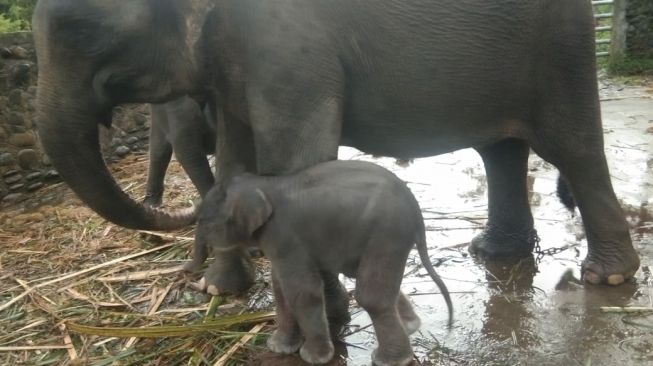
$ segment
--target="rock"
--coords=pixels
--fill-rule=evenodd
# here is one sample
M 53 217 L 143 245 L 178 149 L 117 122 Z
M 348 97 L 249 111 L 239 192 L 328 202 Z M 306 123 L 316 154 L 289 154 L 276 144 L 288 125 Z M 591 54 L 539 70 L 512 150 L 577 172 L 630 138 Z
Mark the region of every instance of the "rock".
M 0 166 L 6 166 L 14 164 L 15 161 L 13 155 L 9 153 L 4 153 L 0 154 Z
M 44 185 L 45 184 L 41 182 L 37 182 L 28 186 L 27 189 L 29 192 L 33 192 L 43 187 Z
M 147 122 L 147 118 L 145 115 L 138 113 L 134 115 L 134 121 L 137 126 L 144 126 Z
M 18 46 L 13 46 L 9 48 L 9 49 L 11 53 L 11 57 L 17 59 L 27 59 L 29 56 L 27 50 L 22 47 Z
M 13 134 L 20 133 L 25 133 L 27 130 L 24 126 L 10 125 L 9 124 L 10 129 Z
M 15 86 L 22 86 L 26 85 L 30 83 L 30 73 L 32 66 L 28 63 L 20 63 L 11 67 L 10 72 L 10 77 L 11 83 Z
M 115 147 L 116 147 L 122 144 L 122 140 L 114 137 L 114 138 L 111 139 L 110 146 Z
M 18 106 L 16 107 L 21 107 L 23 102 L 22 91 L 19 89 L 14 89 L 9 93 L 8 97 L 8 101 L 9 105 Z
M 26 179 L 29 181 L 31 181 L 42 177 L 44 173 L 36 171 L 38 172 L 29 173 L 31 174 L 26 175 Z
M 125 142 L 131 145 L 137 143 L 139 141 L 138 137 L 134 136 L 130 136 L 132 137 L 127 138 Z
M 16 184 L 9 186 L 9 190 L 13 192 L 21 190 L 25 185 L 21 183 L 17 183 L 19 184 Z
M 116 147 L 115 153 L 117 156 L 122 157 L 127 156 L 125 155 L 129 154 L 130 150 L 127 146 L 122 145 L 117 148 Z
M 27 197 L 22 193 L 13 193 L 6 196 L 1 200 L 6 203 L 10 203 L 19 202 L 25 200 Z
M 35 150 L 31 149 L 25 149 L 18 152 L 17 158 L 18 164 L 23 170 L 27 170 L 31 169 L 38 164 L 39 160 L 39 155 Z
M 49 157 L 45 154 L 43 154 L 42 163 L 47 166 L 49 166 L 51 165 L 51 161 Z
M 12 170 L 5 172 L 3 175 L 4 178 L 7 178 L 16 175 L 17 175 L 21 172 L 18 170 Z
M 646 133 L 651 134 L 653 134 L 653 126 L 649 127 L 648 127 L 646 131 Z
M 27 99 L 27 103 L 26 110 L 30 112 L 32 112 L 36 111 L 36 99 L 33 97 L 31 97 Z
M 29 132 L 25 132 L 23 133 L 19 133 L 15 134 L 9 139 L 9 143 L 17 147 L 29 147 L 34 146 L 36 142 L 36 138 L 34 134 Z
M 13 111 L 9 113 L 7 117 L 7 122 L 10 124 L 20 126 L 24 126 L 25 124 L 25 120 L 22 114 L 18 112 Z
M 12 51 L 8 48 L 6 47 L 2 47 L 4 48 L 0 49 L 0 56 L 3 58 L 9 58 L 13 56 L 13 55 Z
M 22 180 L 22 176 L 20 174 L 16 174 L 8 177 L 4 179 L 4 181 L 7 185 L 11 185 L 17 183 Z
M 8 136 L 4 128 L 0 127 L 0 141 L 4 141 L 7 137 Z
M 59 173 L 55 170 L 50 170 L 45 174 L 44 179 L 48 180 L 52 180 L 60 178 L 59 177 Z
M 36 96 L 37 90 L 38 90 L 36 86 L 31 86 L 27 88 L 27 93 L 28 93 L 33 96 Z

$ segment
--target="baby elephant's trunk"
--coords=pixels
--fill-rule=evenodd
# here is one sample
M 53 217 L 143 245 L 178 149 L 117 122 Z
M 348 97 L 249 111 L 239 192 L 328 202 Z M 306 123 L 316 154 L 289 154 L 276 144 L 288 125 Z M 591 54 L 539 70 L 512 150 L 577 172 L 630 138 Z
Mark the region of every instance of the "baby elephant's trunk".
M 444 298 L 448 308 L 448 313 L 449 317 L 448 322 L 448 327 L 451 328 L 453 323 L 453 306 L 449 292 L 445 284 L 437 273 L 433 267 L 428 254 L 423 220 L 420 219 L 421 224 L 416 237 L 416 245 L 421 261 L 423 265 L 434 282 L 435 282 Z M 419 218 L 421 219 L 421 213 Z

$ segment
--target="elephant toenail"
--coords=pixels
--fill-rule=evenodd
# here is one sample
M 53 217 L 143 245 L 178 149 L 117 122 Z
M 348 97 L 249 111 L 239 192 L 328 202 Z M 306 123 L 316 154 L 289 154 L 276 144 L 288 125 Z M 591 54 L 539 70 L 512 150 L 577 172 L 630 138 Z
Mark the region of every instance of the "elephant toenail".
M 206 281 L 205 277 L 202 277 L 197 284 L 197 287 L 202 291 L 204 291 L 206 288 Z
M 217 287 L 213 285 L 209 285 L 207 289 L 207 292 L 208 294 L 216 296 L 219 295 L 219 292 Z
M 624 282 L 625 280 L 624 276 L 621 274 L 613 274 L 609 276 L 608 275 L 607 283 L 611 285 L 618 285 Z
M 600 276 L 599 276 L 595 273 L 590 271 L 586 271 L 584 274 L 584 280 L 592 284 L 600 284 L 601 281 Z

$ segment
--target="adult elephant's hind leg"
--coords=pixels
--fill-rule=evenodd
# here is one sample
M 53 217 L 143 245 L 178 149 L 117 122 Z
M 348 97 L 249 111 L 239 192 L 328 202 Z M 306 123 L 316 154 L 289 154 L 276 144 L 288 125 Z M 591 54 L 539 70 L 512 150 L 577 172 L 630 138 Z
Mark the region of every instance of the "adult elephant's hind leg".
M 549 75 L 543 74 L 552 86 L 560 88 L 543 94 L 540 111 L 536 122 L 532 147 L 541 157 L 556 166 L 568 182 L 582 217 L 588 244 L 588 252 L 583 264 L 582 276 L 586 281 L 594 284 L 603 283 L 618 285 L 634 275 L 639 266 L 639 258 L 632 245 L 627 222 L 613 189 L 604 150 L 603 134 L 594 69 L 586 65 L 570 65 L 566 62 L 573 59 L 565 59 L 566 63 L 560 70 L 572 69 L 577 71 L 573 78 L 566 74 L 553 72 Z M 588 47 L 587 54 L 593 54 L 593 47 Z
M 538 148 L 538 153 L 542 151 L 542 157 L 558 167 L 568 182 L 582 217 L 588 243 L 588 253 L 583 263 L 582 277 L 591 284 L 607 283 L 616 286 L 634 275 L 639 266 L 639 258 L 632 245 L 627 222 L 613 189 L 603 149 L 602 140 L 589 138 L 584 141 L 583 136 L 575 136 L 573 145 L 562 150 L 557 145 L 553 150 L 546 147 Z
M 483 160 L 486 172 L 488 185 L 488 220 L 486 229 L 472 240 L 470 247 L 470 252 L 485 256 L 520 257 L 531 255 L 536 239 L 536 233 L 533 227 L 533 219 L 528 201 L 527 182 L 527 167 L 529 147 L 525 141 L 516 139 L 507 139 L 477 150 L 480 154 Z

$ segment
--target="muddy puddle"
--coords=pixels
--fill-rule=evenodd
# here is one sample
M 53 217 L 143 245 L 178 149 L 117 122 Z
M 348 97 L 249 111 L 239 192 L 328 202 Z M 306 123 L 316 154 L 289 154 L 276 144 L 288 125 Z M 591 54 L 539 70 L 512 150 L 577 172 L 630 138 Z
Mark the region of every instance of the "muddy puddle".
M 436 157 L 416 160 L 407 166 L 398 165 L 394 159 L 369 157 L 349 148 L 342 148 L 340 158 L 369 160 L 389 168 L 406 181 L 419 200 L 426 219 L 430 256 L 451 292 L 455 310 L 455 325 L 448 331 L 446 306 L 435 285 L 420 266 L 415 252 L 409 261 L 401 290 L 410 295 L 423 322 L 422 329 L 411 338 L 418 359 L 426 364 L 461 365 L 653 365 L 653 316 L 601 312 L 602 306 L 652 306 L 653 286 L 649 270 L 653 260 L 653 224 L 650 210 L 653 206 L 653 134 L 645 132 L 653 125 L 653 101 L 634 90 L 631 98 L 604 101 L 602 105 L 607 152 L 615 189 L 629 217 L 634 243 L 641 256 L 642 268 L 633 282 L 619 287 L 585 286 L 578 281 L 580 264 L 586 253 L 586 241 L 578 211 L 573 215 L 563 207 L 555 194 L 557 170 L 534 155 L 530 155 L 531 206 L 543 250 L 558 248 L 558 253 L 518 261 L 481 263 L 468 255 L 466 244 L 480 231 L 487 217 L 486 181 L 481 159 L 473 150 L 464 150 Z M 376 346 L 369 318 L 365 312 L 355 308 L 347 338 L 347 365 L 369 365 L 371 351 Z M 353 288 L 353 282 L 345 280 L 348 288 Z

